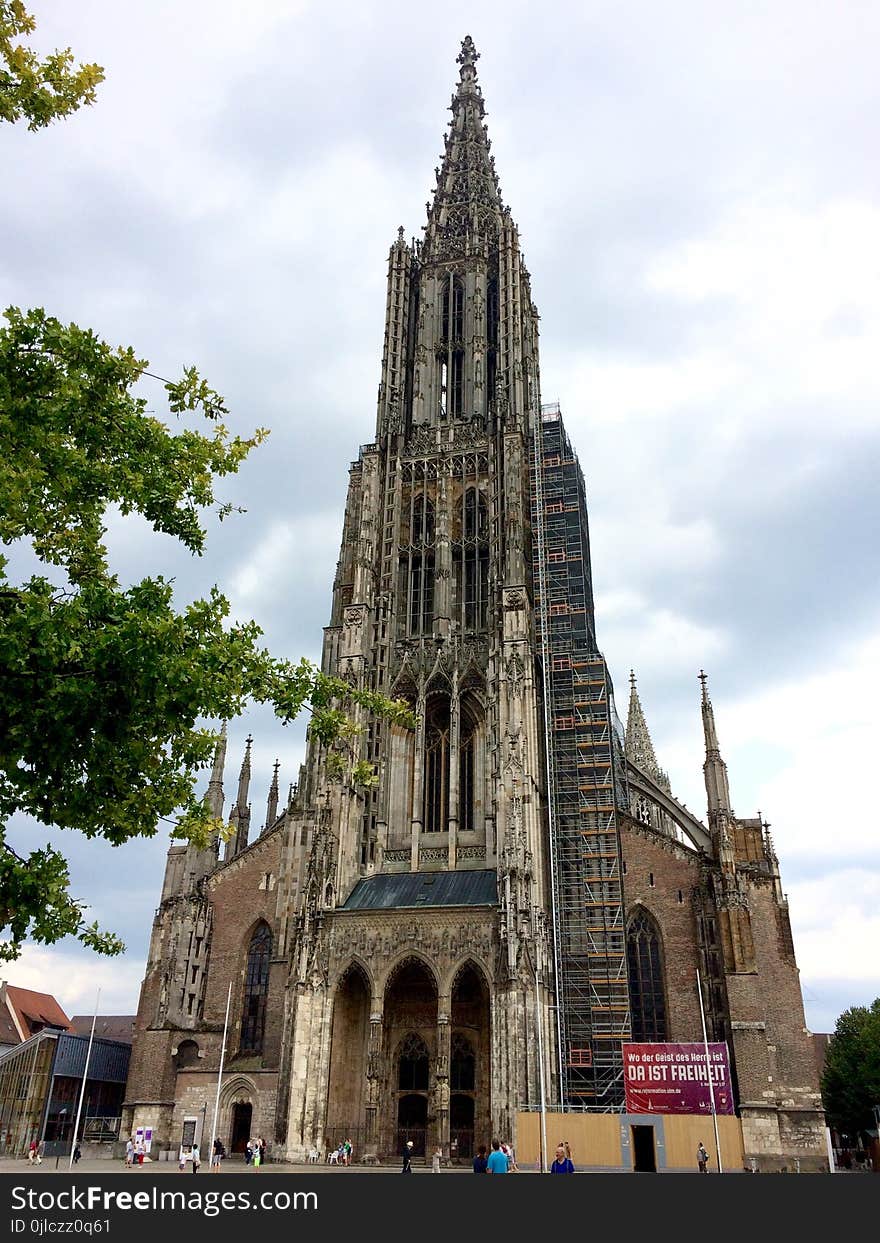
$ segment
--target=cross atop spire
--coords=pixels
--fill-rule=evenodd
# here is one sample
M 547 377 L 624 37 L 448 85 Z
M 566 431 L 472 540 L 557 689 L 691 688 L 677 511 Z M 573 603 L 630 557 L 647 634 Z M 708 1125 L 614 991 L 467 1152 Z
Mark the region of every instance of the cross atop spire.
M 476 49 L 472 38 L 468 33 L 462 41 L 461 49 L 457 58 L 457 62 L 462 66 L 461 76 L 464 81 L 465 68 L 469 67 L 474 69 L 474 75 L 476 62 L 480 58 L 480 54 Z

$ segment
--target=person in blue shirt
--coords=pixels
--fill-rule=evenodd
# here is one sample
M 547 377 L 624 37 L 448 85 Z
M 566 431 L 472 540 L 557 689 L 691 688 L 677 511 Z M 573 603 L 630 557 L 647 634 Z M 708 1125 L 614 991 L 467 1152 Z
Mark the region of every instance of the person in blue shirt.
M 492 1141 L 492 1151 L 489 1156 L 487 1164 L 487 1173 L 492 1174 L 507 1174 L 509 1164 L 507 1156 L 500 1149 L 500 1141 L 496 1139 Z
M 557 1146 L 555 1158 L 551 1166 L 551 1174 L 559 1174 L 574 1173 L 574 1166 L 569 1154 L 570 1152 L 567 1145 L 563 1142 Z
M 485 1147 L 481 1145 L 473 1159 L 473 1173 L 487 1173 L 488 1160 Z

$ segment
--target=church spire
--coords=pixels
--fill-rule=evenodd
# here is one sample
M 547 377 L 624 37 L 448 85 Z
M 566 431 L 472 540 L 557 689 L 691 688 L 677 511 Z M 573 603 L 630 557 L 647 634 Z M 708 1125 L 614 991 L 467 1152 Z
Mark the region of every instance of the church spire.
M 625 736 L 627 758 L 665 790 L 669 791 L 670 787 L 668 776 L 659 766 L 637 689 L 636 675 L 631 669 L 630 676 L 630 695 Z
M 441 166 L 436 169 L 437 181 L 432 202 L 428 204 L 428 219 L 425 242 L 425 258 L 444 258 L 447 238 L 465 239 L 467 250 L 473 253 L 481 251 L 485 243 L 497 236 L 503 212 L 500 187 L 490 152 L 491 145 L 484 120 L 485 110 L 481 89 L 477 81 L 476 62 L 480 57 L 469 34 L 463 41 L 457 60 L 460 67 L 459 80 L 450 105 L 452 120 L 445 138 L 445 147 Z
M 264 830 L 267 831 L 272 827 L 277 817 L 277 812 L 279 797 L 278 775 L 280 764 L 280 760 L 276 759 L 274 764 L 273 777 L 268 796 L 266 820 Z
M 227 744 L 227 722 L 223 721 L 221 727 L 220 735 L 215 745 L 211 778 L 209 782 L 206 797 L 206 801 L 211 814 L 214 818 L 218 819 L 222 818 L 224 800 L 223 781 Z
M 231 822 L 235 831 L 230 843 L 231 848 L 229 857 L 233 857 L 245 849 L 248 843 L 251 810 L 248 801 L 249 786 L 251 774 L 251 749 L 253 741 L 252 735 L 247 735 L 245 753 L 240 772 L 236 803 L 231 814 Z
M 712 704 L 707 691 L 707 676 L 702 669 L 699 676 L 702 700 L 701 705 L 704 733 L 706 756 L 703 768 L 707 796 L 710 827 L 714 828 L 720 820 L 728 821 L 732 816 L 727 771 L 727 767 L 721 756 L 715 723 Z

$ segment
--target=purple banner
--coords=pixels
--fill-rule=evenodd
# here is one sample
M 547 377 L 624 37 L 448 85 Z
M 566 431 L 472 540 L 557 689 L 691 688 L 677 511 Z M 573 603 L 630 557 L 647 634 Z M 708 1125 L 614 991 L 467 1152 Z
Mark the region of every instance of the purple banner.
M 733 1114 L 734 1109 L 727 1047 L 726 1043 L 708 1043 L 708 1066 L 705 1045 L 696 1043 L 659 1043 L 645 1044 L 623 1043 L 626 1112 L 637 1114 L 710 1114 L 712 1110 L 709 1082 L 710 1069 L 715 1111 L 719 1114 Z

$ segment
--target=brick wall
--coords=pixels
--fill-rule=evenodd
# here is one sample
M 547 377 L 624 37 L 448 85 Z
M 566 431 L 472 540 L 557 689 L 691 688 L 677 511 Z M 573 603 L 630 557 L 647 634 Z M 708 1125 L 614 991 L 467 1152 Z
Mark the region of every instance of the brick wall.
M 637 904 L 642 906 L 655 918 L 661 933 L 666 990 L 668 1039 L 677 1043 L 701 1039 L 701 1021 L 695 973 L 699 965 L 697 934 L 691 893 L 700 880 L 700 861 L 695 852 L 650 829 L 642 829 L 629 822 L 623 822 L 621 835 L 622 855 L 626 868 L 623 884 L 625 910 L 628 918 Z

